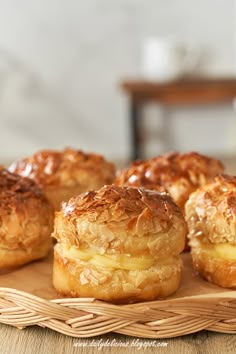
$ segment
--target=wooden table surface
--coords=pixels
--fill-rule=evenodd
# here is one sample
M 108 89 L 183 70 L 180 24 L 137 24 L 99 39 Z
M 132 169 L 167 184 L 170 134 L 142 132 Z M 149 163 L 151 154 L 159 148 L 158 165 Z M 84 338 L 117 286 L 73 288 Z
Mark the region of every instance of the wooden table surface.
M 110 333 L 106 335 L 97 337 L 83 339 L 79 338 L 72 338 L 44 328 L 36 327 L 29 328 L 22 330 L 6 325 L 0 324 L 0 340 L 1 346 L 0 353 L 3 354 L 41 354 L 49 354 L 54 353 L 58 354 L 91 353 L 126 353 L 130 354 L 137 353 L 190 354 L 195 354 L 199 353 L 206 354 L 212 353 L 217 354 L 236 354 L 236 335 L 215 333 L 213 332 L 204 331 L 178 338 L 157 340 L 147 339 L 142 339 L 120 335 Z

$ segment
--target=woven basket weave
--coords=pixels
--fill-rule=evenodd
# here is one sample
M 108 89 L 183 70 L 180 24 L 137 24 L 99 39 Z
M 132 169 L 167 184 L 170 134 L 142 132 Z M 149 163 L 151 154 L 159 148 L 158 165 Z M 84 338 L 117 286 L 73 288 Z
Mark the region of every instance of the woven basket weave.
M 227 333 L 236 333 L 236 292 L 232 291 L 221 294 L 212 295 L 203 295 L 160 301 L 147 302 L 129 305 L 114 305 L 90 298 L 59 299 L 53 300 L 46 300 L 28 293 L 9 288 L 2 288 L 0 290 L 0 322 L 20 328 L 35 325 L 46 327 L 69 336 L 78 337 L 91 337 L 104 334 L 109 332 L 113 332 L 137 337 L 148 338 L 166 338 L 175 337 L 199 331 L 205 329 L 212 331 Z

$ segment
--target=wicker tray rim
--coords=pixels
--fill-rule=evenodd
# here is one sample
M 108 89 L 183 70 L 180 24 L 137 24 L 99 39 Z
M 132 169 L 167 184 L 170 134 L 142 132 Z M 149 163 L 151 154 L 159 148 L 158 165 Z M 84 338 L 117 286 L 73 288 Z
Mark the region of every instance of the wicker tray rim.
M 124 334 L 131 336 L 145 338 L 171 338 L 204 330 L 226 333 L 236 333 L 236 291 L 227 291 L 222 293 L 188 296 L 179 298 L 122 305 L 116 305 L 91 298 L 67 298 L 47 300 L 29 293 L 11 288 L 0 287 L 0 322 L 17 327 L 21 329 L 34 325 L 51 328 L 56 331 L 72 337 L 84 338 L 96 336 L 111 332 Z

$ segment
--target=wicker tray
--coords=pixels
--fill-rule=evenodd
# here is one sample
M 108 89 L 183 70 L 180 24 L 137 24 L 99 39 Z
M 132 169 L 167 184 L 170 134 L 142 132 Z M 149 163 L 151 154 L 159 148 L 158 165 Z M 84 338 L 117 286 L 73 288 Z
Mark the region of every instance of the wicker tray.
M 50 328 L 63 334 L 75 337 L 91 337 L 110 332 L 114 332 L 142 338 L 170 338 L 195 332 L 205 329 L 218 332 L 229 333 L 236 333 L 236 291 L 229 291 L 208 283 L 194 275 L 189 254 L 183 254 L 184 270 L 181 285 L 177 293 L 166 300 L 140 303 L 129 305 L 114 305 L 91 298 L 60 299 L 51 284 L 52 256 L 48 257 L 46 260 L 32 263 L 10 273 L 0 275 L 0 322 L 21 328 L 33 325 Z

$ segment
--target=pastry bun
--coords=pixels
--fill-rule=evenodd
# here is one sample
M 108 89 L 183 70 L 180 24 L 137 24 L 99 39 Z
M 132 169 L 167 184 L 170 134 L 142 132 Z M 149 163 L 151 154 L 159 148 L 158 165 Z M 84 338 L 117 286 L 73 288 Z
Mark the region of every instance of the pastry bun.
M 129 187 L 119 187 L 111 184 L 96 191 L 91 191 L 73 198 L 62 204 L 62 209 L 56 213 L 53 236 L 58 240 L 54 250 L 53 285 L 60 294 L 71 296 L 94 297 L 98 299 L 119 303 L 143 301 L 166 297 L 175 291 L 179 286 L 181 271 L 181 261 L 178 254 L 183 250 L 186 231 L 186 224 L 181 212 L 170 196 L 158 192 Z
M 173 152 L 162 155 L 146 160 L 133 162 L 128 168 L 120 172 L 116 178 L 114 183 L 120 186 L 127 185 L 135 187 L 142 187 L 150 189 L 158 190 L 162 192 L 166 192 L 170 194 L 176 203 L 182 210 L 184 213 L 184 206 L 190 195 L 193 192 L 200 186 L 205 184 L 208 180 L 217 175 L 224 172 L 224 166 L 219 160 L 200 154 L 196 152 L 182 153 Z
M 35 260 L 45 257 L 48 253 L 52 244 L 50 236 L 53 230 L 53 220 L 54 216 L 53 209 L 51 205 L 35 182 L 29 179 L 11 173 L 5 169 L 1 169 L 0 172 L 0 258 L 0 270 L 14 268 L 29 262 Z
M 115 184 L 120 186 L 127 185 L 135 187 L 141 187 L 169 193 L 175 202 L 181 209 L 183 213 L 185 204 L 191 193 L 195 191 L 199 186 L 203 185 L 214 176 L 224 171 L 224 167 L 220 161 L 214 158 L 208 157 L 195 152 L 183 153 L 178 153 L 174 152 L 158 156 L 148 160 L 133 162 L 128 168 L 121 171 L 118 174 L 114 182 Z M 189 249 L 186 239 L 185 251 Z
M 87 153 L 70 148 L 67 148 L 61 151 L 49 150 L 43 150 L 38 152 L 31 156 L 15 162 L 9 167 L 9 171 L 13 172 L 25 177 L 26 176 L 32 179 L 39 184 L 54 207 L 55 210 L 59 210 L 62 201 L 66 201 L 73 196 L 85 192 L 90 189 L 97 189 L 106 184 L 112 183 L 115 176 L 115 168 L 113 163 L 109 163 L 100 155 L 92 153 Z
M 188 237 L 190 241 L 191 251 L 194 267 L 197 272 L 210 282 L 214 283 L 220 286 L 228 288 L 236 288 L 236 178 L 225 175 L 221 175 L 216 177 L 210 182 L 200 188 L 191 195 L 185 207 L 186 219 L 188 224 L 189 232 Z

